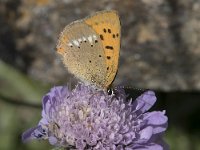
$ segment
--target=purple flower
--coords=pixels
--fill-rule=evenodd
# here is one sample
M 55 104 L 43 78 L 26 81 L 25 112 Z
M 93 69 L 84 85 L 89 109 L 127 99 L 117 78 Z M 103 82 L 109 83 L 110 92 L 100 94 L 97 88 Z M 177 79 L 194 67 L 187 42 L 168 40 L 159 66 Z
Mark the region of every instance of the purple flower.
M 81 150 L 85 149 L 92 150 L 155 150 L 164 150 L 169 149 L 162 139 L 162 136 L 167 127 L 167 121 L 168 119 L 165 115 L 165 111 L 159 111 L 147 112 L 153 105 L 157 101 L 154 92 L 148 91 L 144 93 L 132 102 L 132 100 L 127 101 L 124 91 L 118 91 L 118 94 L 108 95 L 107 92 L 102 91 L 98 91 L 89 86 L 79 84 L 75 89 L 71 91 L 66 87 L 61 86 L 52 88 L 50 92 L 43 97 L 43 103 L 42 118 L 37 126 L 24 132 L 22 136 L 23 141 L 27 141 L 31 139 L 48 139 L 51 144 L 60 147 L 77 149 Z

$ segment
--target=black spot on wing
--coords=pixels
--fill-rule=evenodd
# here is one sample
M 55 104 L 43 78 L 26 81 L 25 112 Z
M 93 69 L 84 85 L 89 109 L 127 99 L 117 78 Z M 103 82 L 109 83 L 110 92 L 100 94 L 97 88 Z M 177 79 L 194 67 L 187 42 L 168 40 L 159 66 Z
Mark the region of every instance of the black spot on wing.
M 101 41 L 102 40 L 104 40 L 104 38 L 102 34 L 100 36 Z
M 105 46 L 106 50 L 107 49 L 113 50 L 114 49 L 113 46 Z
M 107 59 L 110 60 L 112 58 L 109 56 L 107 56 Z

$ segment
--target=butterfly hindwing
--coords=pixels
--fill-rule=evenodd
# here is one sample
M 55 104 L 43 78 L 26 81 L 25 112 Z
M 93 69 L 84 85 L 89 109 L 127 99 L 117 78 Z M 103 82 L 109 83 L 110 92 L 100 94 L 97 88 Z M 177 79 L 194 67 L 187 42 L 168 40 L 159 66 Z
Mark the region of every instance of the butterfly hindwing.
M 100 39 L 94 30 L 86 24 L 81 21 L 77 21 L 67 26 L 61 34 L 59 40 L 58 47 L 57 45 L 58 52 L 59 54 L 60 52 L 63 57 L 63 61 L 68 70 L 78 78 L 82 81 L 90 84 L 94 84 L 98 86 L 104 85 L 106 70 L 104 67 L 105 65 L 105 61 L 104 54 L 102 49 L 103 49 Z

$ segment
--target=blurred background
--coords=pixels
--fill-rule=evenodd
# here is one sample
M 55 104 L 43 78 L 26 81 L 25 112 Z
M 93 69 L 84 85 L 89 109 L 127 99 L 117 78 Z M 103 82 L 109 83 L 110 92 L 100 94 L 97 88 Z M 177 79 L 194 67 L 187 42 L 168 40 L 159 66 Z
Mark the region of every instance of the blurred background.
M 156 91 L 158 98 L 157 104 L 154 109 L 159 110 L 165 109 L 169 118 L 169 127 L 165 135 L 165 138 L 172 150 L 200 150 L 200 0 L 103 0 L 99 1 L 89 0 L 0 0 L 0 150 L 40 150 L 53 148 L 47 142 L 43 141 L 39 142 L 35 141 L 25 144 L 21 143 L 21 133 L 27 129 L 36 125 L 40 119 L 41 111 L 41 104 L 42 96 L 48 92 L 51 87 L 58 85 L 65 85 L 69 82 L 73 81 L 74 77 L 67 72 L 55 51 L 58 35 L 66 25 L 75 20 L 83 18 L 97 11 L 108 9 L 113 9 L 118 11 L 121 19 L 122 31 L 120 58 L 118 73 L 114 83 L 115 87 L 120 85 L 133 87 L 135 89 L 150 89 Z

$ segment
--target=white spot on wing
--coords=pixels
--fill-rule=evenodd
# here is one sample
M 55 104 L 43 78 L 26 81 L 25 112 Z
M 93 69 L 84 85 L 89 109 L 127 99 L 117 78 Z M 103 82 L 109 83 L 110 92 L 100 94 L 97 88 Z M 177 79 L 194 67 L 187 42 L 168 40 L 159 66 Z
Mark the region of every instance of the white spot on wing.
M 82 39 L 78 39 L 78 42 L 82 42 Z
M 69 47 L 73 46 L 72 43 L 68 43 L 68 46 L 71 46 Z
M 83 37 L 83 41 L 86 41 L 86 39 L 87 38 Z
M 93 35 L 94 40 L 98 40 L 97 39 L 96 35 Z
M 79 42 L 77 40 L 73 40 L 74 45 L 79 46 Z
M 90 36 L 89 35 L 88 40 L 92 45 L 92 36 Z

